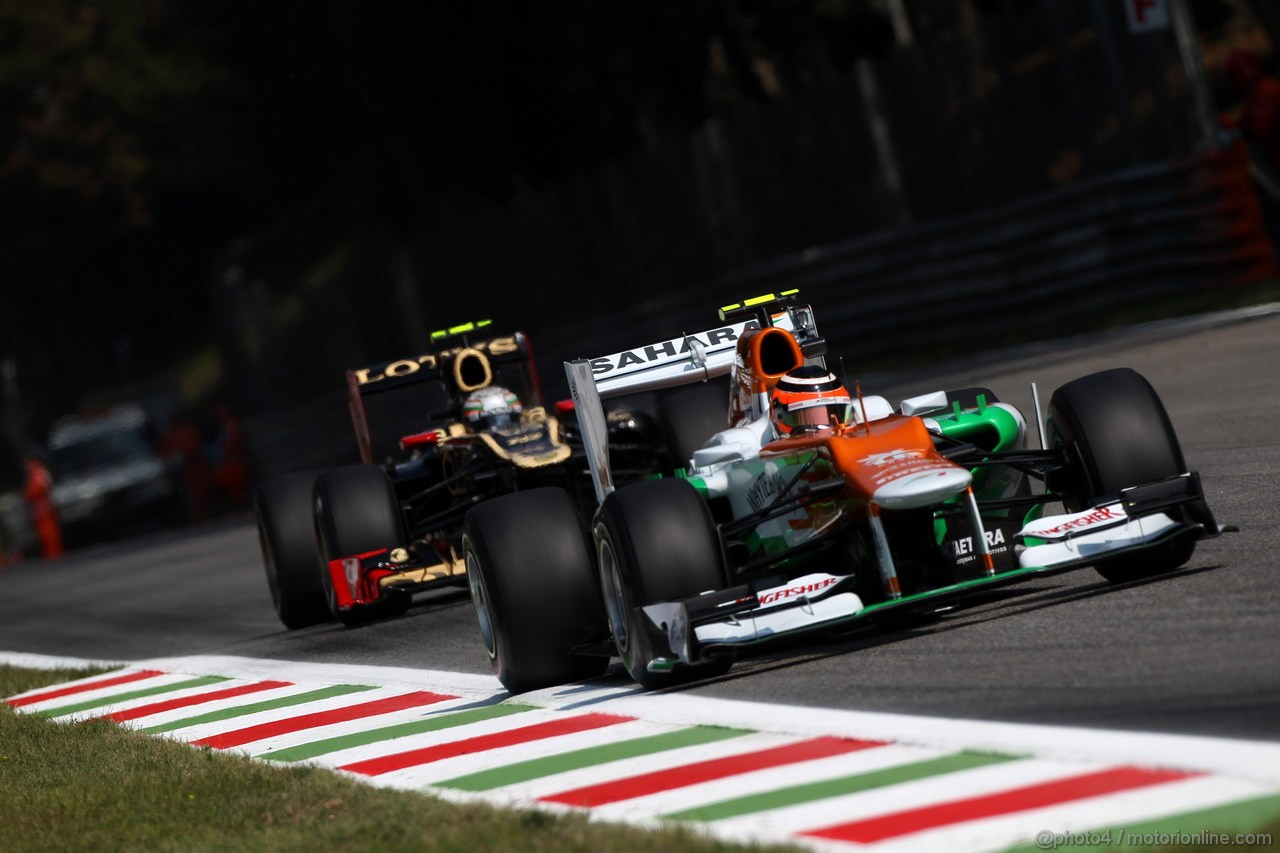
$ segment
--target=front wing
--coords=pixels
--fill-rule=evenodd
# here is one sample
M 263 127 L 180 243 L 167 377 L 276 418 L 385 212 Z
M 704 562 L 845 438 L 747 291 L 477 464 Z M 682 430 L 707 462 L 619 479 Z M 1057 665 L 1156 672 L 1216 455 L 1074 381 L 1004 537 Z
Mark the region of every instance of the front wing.
M 1155 549 L 1181 537 L 1210 538 L 1222 532 L 1204 500 L 1195 473 L 1123 491 L 1118 499 L 1081 512 L 1040 518 L 1023 528 L 1017 564 L 1006 570 L 886 601 L 866 604 L 854 590 L 854 576 L 818 571 L 789 580 L 778 576 L 681 600 L 638 607 L 656 655 L 647 667 L 655 672 L 720 656 L 731 649 L 759 644 L 796 634 L 871 624 L 879 616 L 906 608 L 935 608 L 982 590 L 1012 584 L 1035 575 L 1051 575 L 1088 567 L 1105 558 L 1119 558 Z
M 330 560 L 327 566 L 335 599 L 340 610 L 373 605 L 381 601 L 388 594 L 412 594 L 427 589 L 464 583 L 466 579 L 465 563 L 460 560 L 434 564 L 398 563 L 391 561 L 389 549 L 384 548 L 352 556 Z

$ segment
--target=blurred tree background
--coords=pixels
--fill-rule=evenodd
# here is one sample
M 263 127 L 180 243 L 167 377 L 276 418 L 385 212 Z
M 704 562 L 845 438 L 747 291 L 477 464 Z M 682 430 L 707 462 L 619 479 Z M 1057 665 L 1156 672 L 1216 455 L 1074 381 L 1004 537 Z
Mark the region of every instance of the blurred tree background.
M 846 0 L 705 0 L 701 2 L 605 2 L 357 3 L 347 0 L 178 2 L 174 0 L 0 0 L 0 222 L 0 356 L 22 393 L 23 429 L 36 438 L 47 419 L 77 406 L 91 389 L 140 381 L 208 350 L 217 337 L 212 279 L 226 269 L 229 247 L 276 245 L 270 261 L 281 268 L 314 266 L 356 233 L 375 233 L 392 242 L 447 228 L 455 216 L 560 182 L 580 171 L 693 131 L 708 121 L 849 70 L 860 57 L 883 57 L 897 41 L 939 39 L 986 18 L 1045 13 L 1050 0 L 912 0 L 911 4 Z M 1263 25 L 1277 26 L 1274 10 L 1264 1 L 1197 0 L 1196 11 L 1220 21 L 1252 6 Z
M 14 360 L 28 404 L 44 417 L 74 406 L 86 389 L 137 379 L 201 348 L 213 336 L 206 282 L 214 257 L 236 238 L 302 227 L 330 234 L 370 225 L 412 232 L 473 197 L 500 199 L 699 123 L 713 113 L 800 83 L 819 67 L 850 62 L 864 40 L 883 50 L 885 35 L 858 24 L 867 11 L 857 2 L 598 3 L 594 2 L 437 4 L 397 3 L 126 0 L 31 2 L 0 2 L 0 216 L 8 226 L 0 250 L 0 356 Z

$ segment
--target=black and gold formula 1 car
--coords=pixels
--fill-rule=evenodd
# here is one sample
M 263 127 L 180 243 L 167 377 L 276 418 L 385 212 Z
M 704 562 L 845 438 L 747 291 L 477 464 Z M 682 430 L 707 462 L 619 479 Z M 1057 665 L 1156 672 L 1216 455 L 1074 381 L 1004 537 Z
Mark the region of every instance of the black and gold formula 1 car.
M 542 486 L 555 486 L 586 497 L 592 488 L 570 404 L 553 413 L 546 409 L 529 340 L 522 332 L 493 337 L 489 320 L 433 332 L 429 349 L 414 356 L 347 371 L 348 401 L 361 463 L 324 470 L 293 473 L 264 483 L 257 492 L 255 507 L 268 585 L 279 617 L 289 629 L 335 619 L 347 625 L 404 613 L 415 593 L 438 587 L 467 584 L 460 544 L 463 519 L 470 508 L 491 497 Z M 663 465 L 652 415 L 619 407 L 609 413 L 609 431 L 622 466 L 644 474 Z

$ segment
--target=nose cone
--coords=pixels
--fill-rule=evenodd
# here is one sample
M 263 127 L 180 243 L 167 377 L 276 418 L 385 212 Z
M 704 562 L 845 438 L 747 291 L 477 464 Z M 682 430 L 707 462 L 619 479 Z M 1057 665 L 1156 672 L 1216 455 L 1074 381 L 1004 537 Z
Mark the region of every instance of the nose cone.
M 972 478 L 969 471 L 947 463 L 906 473 L 878 487 L 872 494 L 872 502 L 887 509 L 908 509 L 924 507 L 944 501 L 961 493 L 970 485 Z

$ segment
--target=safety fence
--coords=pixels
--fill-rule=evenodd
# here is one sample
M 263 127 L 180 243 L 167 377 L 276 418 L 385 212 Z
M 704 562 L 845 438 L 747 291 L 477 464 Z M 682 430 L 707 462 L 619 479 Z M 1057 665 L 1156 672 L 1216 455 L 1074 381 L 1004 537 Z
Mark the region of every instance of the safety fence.
M 1200 158 L 1136 167 L 976 215 L 888 231 L 816 248 L 742 269 L 701 289 L 659 297 L 586 321 L 529 328 L 550 395 L 563 393 L 562 360 L 614 352 L 714 326 L 716 306 L 759 293 L 797 288 L 815 307 L 832 352 L 851 360 L 879 359 L 902 348 L 943 348 L 965 340 L 977 348 L 995 347 L 1030 328 L 1043 327 L 1048 336 L 1061 333 L 1075 317 L 1121 312 L 1177 297 L 1256 281 L 1276 275 L 1276 260 L 1249 177 L 1247 152 L 1239 145 Z M 356 460 L 355 446 L 340 383 L 335 381 L 333 392 L 306 404 L 251 417 L 249 430 L 260 476 Z

